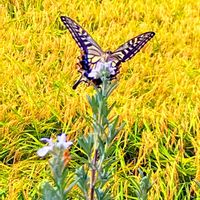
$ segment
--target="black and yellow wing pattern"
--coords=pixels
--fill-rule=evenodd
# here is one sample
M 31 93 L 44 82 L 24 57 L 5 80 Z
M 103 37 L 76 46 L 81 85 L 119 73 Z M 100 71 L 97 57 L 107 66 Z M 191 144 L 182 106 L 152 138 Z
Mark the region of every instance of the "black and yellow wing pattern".
M 64 24 L 70 32 L 72 36 L 82 51 L 83 51 L 84 55 L 87 55 L 88 61 L 91 63 L 95 63 L 99 60 L 103 53 L 102 49 L 84 29 L 73 20 L 68 17 L 61 16 L 61 19 Z

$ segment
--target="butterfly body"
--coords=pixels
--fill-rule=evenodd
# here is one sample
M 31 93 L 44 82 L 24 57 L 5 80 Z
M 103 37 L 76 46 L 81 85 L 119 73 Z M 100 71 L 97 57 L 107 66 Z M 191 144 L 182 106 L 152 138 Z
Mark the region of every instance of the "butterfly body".
M 98 62 L 105 63 L 105 64 L 109 62 L 108 55 L 105 54 L 105 57 L 100 57 L 100 58 L 97 62 L 93 64 L 89 64 L 87 55 L 85 55 L 83 54 L 79 60 L 78 64 L 77 62 L 78 67 L 78 71 L 82 74 L 80 78 L 76 81 L 73 87 L 73 89 L 76 89 L 79 84 L 79 83 L 84 82 L 88 82 L 88 83 L 92 82 L 95 85 L 99 86 L 102 82 L 103 81 L 99 78 L 95 78 L 90 76 L 90 74 L 92 71 L 92 69 L 95 69 Z M 112 80 L 112 75 L 109 76 L 110 80 Z
M 139 52 L 140 50 L 155 34 L 154 32 L 147 32 L 137 36 L 131 39 L 122 45 L 117 49 L 114 52 L 110 51 L 103 51 L 101 48 L 83 28 L 70 18 L 65 16 L 61 16 L 61 20 L 70 32 L 72 36 L 82 51 L 82 55 L 79 58 L 78 66 L 78 70 L 81 74 L 80 79 L 74 84 L 73 89 L 74 89 L 82 82 L 88 82 L 88 83 L 92 82 L 96 85 L 100 85 L 102 82 L 100 78 L 93 76 L 94 72 L 97 68 L 97 64 L 101 63 L 107 64 L 110 63 L 111 70 L 112 72 L 109 78 L 110 80 L 114 79 L 119 72 L 120 67 L 122 63 L 132 58 L 135 54 Z

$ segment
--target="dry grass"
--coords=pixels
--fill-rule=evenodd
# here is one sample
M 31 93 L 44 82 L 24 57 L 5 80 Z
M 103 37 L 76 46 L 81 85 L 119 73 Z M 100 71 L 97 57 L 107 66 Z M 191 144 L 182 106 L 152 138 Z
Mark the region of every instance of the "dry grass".
M 38 185 L 44 179 L 48 178 L 47 161 L 39 161 L 35 154 L 40 145 L 39 138 L 46 136 L 66 132 L 72 140 L 76 140 L 77 136 L 88 130 L 88 124 L 84 116 L 89 112 L 85 96 L 92 93 L 93 89 L 83 84 L 74 92 L 71 87 L 78 76 L 75 65 L 79 50 L 75 43 L 60 21 L 59 16 L 64 15 L 69 16 L 81 24 L 103 48 L 113 50 L 121 44 L 137 34 L 151 30 L 156 32 L 156 37 L 148 43 L 147 47 L 131 60 L 123 65 L 119 77 L 119 86 L 110 101 L 118 101 L 113 114 L 120 114 L 121 119 L 127 121 L 126 129 L 119 137 L 119 143 L 115 153 L 119 160 L 117 172 L 114 177 L 113 192 L 117 199 L 132 199 L 133 189 L 132 181 L 133 175 L 137 175 L 136 171 L 139 166 L 148 173 L 152 171 L 152 180 L 154 184 L 149 195 L 149 199 L 162 199 L 166 200 L 183 199 L 188 200 L 200 196 L 193 179 L 200 180 L 200 71 L 199 67 L 200 45 L 199 2 L 195 0 L 154 1 L 150 0 L 111 1 L 107 0 L 97 1 L 42 0 L 38 1 L 28 0 L 4 0 L 0 5 L 0 95 L 0 131 L 0 193 L 1 199 L 37 199 Z M 74 166 L 78 164 L 74 160 Z

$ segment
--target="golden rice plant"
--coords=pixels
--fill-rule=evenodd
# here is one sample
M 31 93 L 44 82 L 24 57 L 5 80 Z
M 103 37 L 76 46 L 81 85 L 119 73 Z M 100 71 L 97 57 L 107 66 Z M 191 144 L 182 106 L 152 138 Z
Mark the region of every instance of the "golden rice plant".
M 113 116 L 120 114 L 120 121 L 126 121 L 125 128 L 118 137 L 115 155 L 118 161 L 114 166 L 117 172 L 113 175 L 112 194 L 118 199 L 134 199 L 134 179 L 140 180 L 138 168 L 147 173 L 152 173 L 151 178 L 153 185 L 149 193 L 149 199 L 161 200 L 187 200 L 200 198 L 200 193 L 196 181 L 200 181 L 200 71 L 199 67 L 200 45 L 199 2 L 195 0 L 154 1 L 150 0 L 124 0 L 120 1 L 110 0 L 93 1 L 45 0 L 36 1 L 30 0 L 1 0 L 0 5 L 0 103 L 0 195 L 0 199 L 39 199 L 39 188 L 41 182 L 49 179 L 49 169 L 47 165 L 47 160 L 39 160 L 35 152 L 41 147 L 39 139 L 63 132 L 67 133 L 68 137 L 76 143 L 78 137 L 90 131 L 86 114 L 91 112 L 86 100 L 86 95 L 94 93 L 93 88 L 83 84 L 76 90 L 72 90 L 72 85 L 79 76 L 76 67 L 76 59 L 80 51 L 75 43 L 60 21 L 60 16 L 65 15 L 74 19 L 83 26 L 104 49 L 114 50 L 120 45 L 129 39 L 146 31 L 156 31 L 156 36 L 148 43 L 144 49 L 131 60 L 123 64 L 119 76 L 119 86 L 112 95 L 109 103 L 118 102 L 113 110 Z M 78 153 L 73 148 L 70 166 L 72 176 L 79 163 L 77 158 L 72 156 Z M 76 187 L 71 192 L 73 197 Z

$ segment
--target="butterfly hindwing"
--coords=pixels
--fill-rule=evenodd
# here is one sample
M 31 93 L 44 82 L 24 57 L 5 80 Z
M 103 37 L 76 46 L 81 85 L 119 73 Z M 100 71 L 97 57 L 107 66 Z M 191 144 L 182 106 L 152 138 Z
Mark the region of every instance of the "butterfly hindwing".
M 141 48 L 156 34 L 153 32 L 148 32 L 141 34 L 131 39 L 122 45 L 116 50 L 112 53 L 113 61 L 116 65 L 118 65 L 122 62 L 124 62 L 130 59 L 141 50 Z
M 83 52 L 85 54 L 89 57 L 88 58 L 89 63 L 96 63 L 100 58 L 103 53 L 100 46 L 96 43 L 90 35 L 79 25 L 73 20 L 68 17 L 64 16 L 61 16 L 61 19 L 64 24 L 70 32 L 72 36 L 76 42 Z

